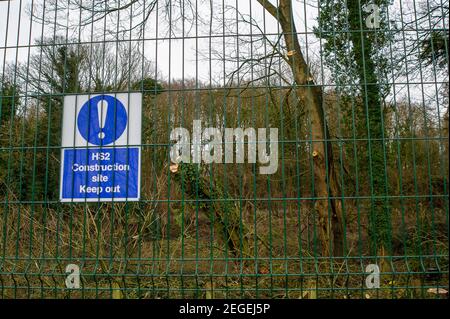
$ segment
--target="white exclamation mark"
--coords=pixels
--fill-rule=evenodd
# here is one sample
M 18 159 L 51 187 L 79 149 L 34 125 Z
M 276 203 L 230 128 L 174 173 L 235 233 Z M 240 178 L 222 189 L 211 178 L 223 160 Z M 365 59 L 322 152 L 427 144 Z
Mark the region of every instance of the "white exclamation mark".
M 105 133 L 103 132 L 106 120 L 106 117 L 108 108 L 108 104 L 104 99 L 100 100 L 97 106 L 98 115 L 100 132 L 99 133 L 98 135 L 100 139 L 101 139 L 105 138 Z

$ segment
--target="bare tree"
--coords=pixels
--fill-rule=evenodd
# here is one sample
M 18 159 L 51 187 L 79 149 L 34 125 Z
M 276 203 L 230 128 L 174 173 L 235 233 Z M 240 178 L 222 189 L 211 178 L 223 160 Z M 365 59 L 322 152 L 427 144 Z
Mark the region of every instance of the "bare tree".
M 393 28 L 396 29 L 396 35 L 399 54 L 395 58 L 395 64 L 400 66 L 397 71 L 399 76 L 422 76 L 427 75 L 432 77 L 436 76 L 446 78 L 448 77 L 449 45 L 449 28 L 448 24 L 449 14 L 449 0 L 425 0 L 414 2 L 410 6 L 403 5 L 398 12 L 398 16 L 393 23 Z
M 67 93 L 105 91 L 120 91 L 130 89 L 134 84 L 142 79 L 154 76 L 154 70 L 151 62 L 142 55 L 137 45 L 131 46 L 127 43 L 95 43 L 90 45 L 80 44 L 73 40 L 57 36 L 53 38 L 46 38 L 36 41 L 42 47 L 40 52 L 32 55 L 28 64 L 23 63 L 19 65 L 17 74 L 19 83 L 23 86 L 28 85 L 28 90 L 36 94 L 56 94 Z
M 103 33 L 119 38 L 122 38 L 132 34 L 137 37 L 144 37 L 146 29 L 148 26 L 147 22 L 151 19 L 152 14 L 163 16 L 166 23 L 159 26 L 166 27 L 166 33 L 173 33 L 178 21 L 183 20 L 195 20 L 199 23 L 203 22 L 201 15 L 198 14 L 198 8 L 204 0 L 198 2 L 179 0 L 76 0 L 70 0 L 64 1 L 52 0 L 48 0 L 42 3 L 36 3 L 27 10 L 35 22 L 44 24 L 54 29 L 55 32 L 70 29 L 76 33 L 80 33 L 87 28 L 95 34 L 98 25 Z M 187 31 L 191 30 L 193 23 L 190 27 Z M 106 24 L 109 27 L 103 28 Z
M 338 198 L 340 194 L 340 188 L 334 168 L 332 151 L 327 124 L 323 107 L 321 86 L 317 85 L 304 57 L 294 22 L 292 6 L 292 0 L 279 0 L 277 6 L 266 0 L 257 0 L 264 10 L 274 18 L 281 28 L 280 41 L 283 40 L 288 54 L 284 58 L 290 70 L 291 75 L 295 83 L 295 92 L 309 114 L 310 119 L 312 144 L 311 153 L 314 165 L 314 181 L 316 197 L 315 208 L 319 218 L 320 238 L 322 243 L 324 256 L 332 254 L 343 255 L 343 228 L 342 205 Z M 94 24 L 109 18 L 116 17 L 120 13 L 124 19 L 118 19 L 118 30 L 125 31 L 137 31 L 141 36 L 145 33 L 146 22 L 153 12 L 165 16 L 169 32 L 174 30 L 178 20 L 187 21 L 191 21 L 191 27 L 202 22 L 199 5 L 197 2 L 180 0 L 176 1 L 159 1 L 139 0 L 121 1 L 117 0 L 107 1 L 89 1 L 69 0 L 62 10 L 57 8 L 56 3 L 47 4 L 47 10 L 56 14 L 72 8 L 80 10 L 81 27 L 89 25 L 92 29 Z M 273 58 L 281 53 L 274 50 L 269 56 L 263 57 L 261 59 Z M 209 0 L 210 9 L 213 5 L 211 0 Z M 41 15 L 35 14 L 36 19 Z M 54 19 L 50 23 L 55 24 Z
M 312 154 L 314 165 L 314 181 L 317 198 L 316 210 L 319 215 L 320 238 L 322 243 L 323 255 L 343 255 L 343 226 L 342 205 L 340 201 L 336 199 L 340 194 L 340 186 L 338 182 L 333 162 L 332 147 L 329 141 L 329 133 L 322 101 L 322 88 L 316 84 L 302 52 L 294 20 L 291 0 L 280 0 L 277 7 L 267 0 L 257 0 L 277 21 L 281 28 L 288 54 L 288 63 L 291 69 L 296 85 L 297 96 L 302 100 L 310 116 L 312 133 Z
M 322 98 L 323 94 L 321 86 L 316 84 L 315 73 L 306 61 L 295 25 L 291 0 L 279 0 L 277 6 L 266 0 L 258 0 L 259 4 L 275 19 L 280 28 L 280 35 L 269 35 L 251 15 L 241 13 L 237 8 L 228 5 L 224 9 L 224 13 L 231 13 L 230 21 L 226 18 L 222 23 L 223 27 L 230 33 L 237 36 L 231 38 L 222 52 L 217 49 L 213 49 L 213 55 L 215 60 L 237 66 L 225 71 L 225 85 L 229 88 L 229 92 L 241 94 L 251 86 L 264 86 L 274 105 L 278 104 L 274 95 L 274 88 L 281 86 L 285 88 L 281 102 L 285 109 L 291 109 L 292 105 L 296 108 L 296 114 L 303 114 L 304 108 L 310 119 L 312 144 L 310 150 L 310 155 L 314 164 L 314 186 L 316 199 L 315 208 L 319 222 L 319 234 L 322 246 L 322 255 L 327 256 L 332 254 L 340 256 L 344 253 L 344 244 L 342 204 L 337 198 L 340 194 L 340 186 L 337 179 L 333 161 L 332 146 L 328 139 L 330 138 Z M 239 32 L 243 32 L 243 25 L 254 31 L 251 38 L 239 37 Z M 239 23 L 239 30 L 232 30 L 233 21 Z M 203 54 L 204 59 L 212 59 L 209 55 Z M 252 50 L 245 50 L 245 46 L 250 46 Z

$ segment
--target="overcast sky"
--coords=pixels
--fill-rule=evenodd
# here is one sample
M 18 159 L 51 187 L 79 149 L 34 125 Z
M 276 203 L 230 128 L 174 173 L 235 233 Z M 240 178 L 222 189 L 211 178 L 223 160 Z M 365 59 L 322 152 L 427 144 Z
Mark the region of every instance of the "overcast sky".
M 185 21 L 185 30 L 183 36 L 182 21 L 178 20 L 173 23 L 172 36 L 168 31 L 168 22 L 161 9 L 157 18 L 156 12 L 151 15 L 146 25 L 145 40 L 139 42 L 145 44 L 144 53 L 147 58 L 154 63 L 158 73 L 165 78 L 180 79 L 183 75 L 183 69 L 185 78 L 198 78 L 204 81 L 209 81 L 210 75 L 215 76 L 223 71 L 220 65 L 209 65 L 210 52 L 215 50 L 222 51 L 223 37 L 225 32 L 226 46 L 232 41 L 232 35 L 239 27 L 239 33 L 249 35 L 251 30 L 243 23 L 235 24 L 236 11 L 227 10 L 227 16 L 230 20 L 223 24 L 220 18 L 223 8 L 222 1 L 215 1 L 213 9 L 213 25 L 199 23 L 197 28 L 189 21 Z M 6 57 L 6 61 L 13 62 L 17 59 L 21 61 L 27 61 L 28 55 L 38 52 L 38 48 L 29 46 L 35 44 L 35 40 L 43 36 L 52 37 L 54 33 L 53 24 L 44 25 L 32 20 L 29 13 L 33 2 L 35 15 L 41 14 L 39 6 L 43 1 L 18 0 L 10 2 L 0 1 L 0 62 Z M 115 23 L 116 16 L 97 22 L 92 31 L 91 24 L 81 30 L 77 26 L 80 15 L 80 10 L 71 10 L 67 20 L 67 13 L 62 10 L 57 18 L 58 23 L 69 28 L 60 27 L 57 33 L 68 37 L 69 41 L 80 37 L 81 42 L 100 41 L 104 39 L 112 41 L 117 35 Z M 295 16 L 298 32 L 309 32 L 301 40 L 308 43 L 309 53 L 319 59 L 317 47 L 318 41 L 312 34 L 312 28 L 316 24 L 317 8 L 300 2 L 295 2 Z M 243 1 L 239 0 L 238 5 L 239 12 L 244 15 L 251 15 L 266 33 L 278 33 L 278 27 L 273 18 L 254 0 Z M 210 19 L 210 7 L 204 3 L 199 8 L 199 17 L 208 23 Z M 223 1 L 225 8 L 231 6 L 236 7 L 237 1 L 227 1 Z M 125 39 L 139 40 L 138 36 L 125 33 Z M 48 11 L 45 18 L 50 21 L 54 18 L 54 14 Z M 132 20 L 133 25 L 143 20 L 140 15 Z M 128 16 L 124 12 L 120 19 L 129 21 Z M 252 33 L 257 34 L 258 30 L 254 28 Z M 250 50 L 250 45 L 242 50 Z M 113 34 L 104 31 L 112 30 Z M 65 5 L 62 0 L 59 5 Z M 213 38 L 209 38 L 210 33 Z
M 224 69 L 229 70 L 236 68 L 237 64 L 229 61 L 225 62 L 210 61 L 210 57 L 214 58 L 214 52 L 232 51 L 239 47 L 241 57 L 253 55 L 263 53 L 257 44 L 252 44 L 251 40 L 256 38 L 260 31 L 256 28 L 250 28 L 244 22 L 236 23 L 236 10 L 228 7 L 237 8 L 242 15 L 250 15 L 264 32 L 269 35 L 269 39 L 275 40 L 279 31 L 278 25 L 256 0 L 234 0 L 212 1 L 213 7 L 209 5 L 210 1 L 198 0 L 198 16 L 204 23 L 195 24 L 192 16 L 187 12 L 183 30 L 183 20 L 177 19 L 179 11 L 175 9 L 172 13 L 172 24 L 166 23 L 169 19 L 163 8 L 155 9 L 148 19 L 145 28 L 144 38 L 134 34 L 118 32 L 117 23 L 118 19 L 126 26 L 134 26 L 142 21 L 144 12 L 129 20 L 129 11 L 122 11 L 119 15 L 113 14 L 83 28 L 79 27 L 79 20 L 87 17 L 79 8 L 64 9 L 68 0 L 14 0 L 12 1 L 0 1 L 0 69 L 3 69 L 3 60 L 13 64 L 28 61 L 28 57 L 39 52 L 39 47 L 34 46 L 35 40 L 43 37 L 51 37 L 55 34 L 61 35 L 71 41 L 80 39 L 82 43 L 114 41 L 118 35 L 126 41 L 130 39 L 135 44 L 140 43 L 140 49 L 148 60 L 152 62 L 160 80 L 196 78 L 207 84 L 224 84 L 222 76 Z M 316 0 L 297 1 L 293 0 L 293 4 L 295 21 L 303 51 L 308 61 L 324 66 L 320 55 L 321 42 L 312 33 L 316 21 L 318 10 Z M 426 99 L 432 99 L 437 95 L 439 90 L 434 83 L 425 85 L 420 84 L 400 85 L 395 86 L 397 100 L 409 92 L 411 97 L 419 101 Z M 57 16 L 50 10 L 42 10 L 42 3 L 57 2 L 60 9 Z M 396 0 L 391 8 L 397 8 L 401 1 L 404 12 L 410 9 L 412 2 Z M 48 21 L 47 25 L 31 19 L 30 11 Z M 247 45 L 236 46 L 236 33 L 241 39 L 250 40 Z M 323 66 L 322 73 L 329 84 L 334 81 Z M 220 19 L 225 7 L 225 23 Z M 134 13 L 139 12 L 140 7 L 133 7 Z M 212 11 L 213 24 L 209 26 Z M 54 24 L 59 25 L 55 33 Z M 169 34 L 169 25 L 173 26 Z M 406 79 L 397 79 L 399 83 Z

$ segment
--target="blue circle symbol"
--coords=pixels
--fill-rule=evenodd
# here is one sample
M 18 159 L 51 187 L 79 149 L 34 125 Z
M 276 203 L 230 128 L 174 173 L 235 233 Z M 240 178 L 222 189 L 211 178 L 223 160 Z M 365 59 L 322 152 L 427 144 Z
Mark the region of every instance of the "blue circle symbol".
M 87 140 L 90 143 L 96 145 L 107 145 L 116 141 L 124 132 L 127 124 L 127 112 L 124 106 L 119 100 L 112 96 L 108 95 L 98 95 L 90 99 L 82 106 L 78 115 L 77 123 L 78 129 L 83 138 Z

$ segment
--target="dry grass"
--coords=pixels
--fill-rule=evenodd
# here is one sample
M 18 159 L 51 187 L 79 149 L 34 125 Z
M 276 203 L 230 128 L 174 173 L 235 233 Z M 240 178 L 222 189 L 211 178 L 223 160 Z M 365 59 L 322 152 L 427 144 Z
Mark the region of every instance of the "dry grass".
M 437 287 L 445 288 L 448 284 L 448 241 L 442 232 L 427 240 L 434 250 L 432 254 L 422 251 L 421 255 L 413 252 L 385 259 L 391 270 L 382 275 L 381 289 L 368 291 L 365 285 L 365 266 L 376 261 L 367 257 L 367 251 L 359 251 L 357 229 L 350 225 L 347 233 L 349 252 L 347 258 L 322 258 L 313 252 L 322 251 L 313 245 L 313 217 L 306 209 L 302 210 L 300 220 L 297 211 L 255 211 L 245 212 L 249 232 L 246 236 L 252 245 L 251 255 L 233 259 L 227 252 L 222 238 L 215 233 L 204 213 L 188 205 L 181 207 L 176 203 L 161 207 L 150 202 L 145 204 L 87 205 L 35 205 L 11 204 L 0 212 L 0 224 L 5 226 L 0 232 L 2 257 L 0 261 L 0 295 L 5 298 L 119 298 L 239 298 L 243 297 L 254 298 L 431 298 L 438 296 L 427 292 L 428 288 Z M 71 262 L 81 267 L 82 290 L 65 289 L 65 266 Z M 429 269 L 440 267 L 436 279 L 428 273 Z

